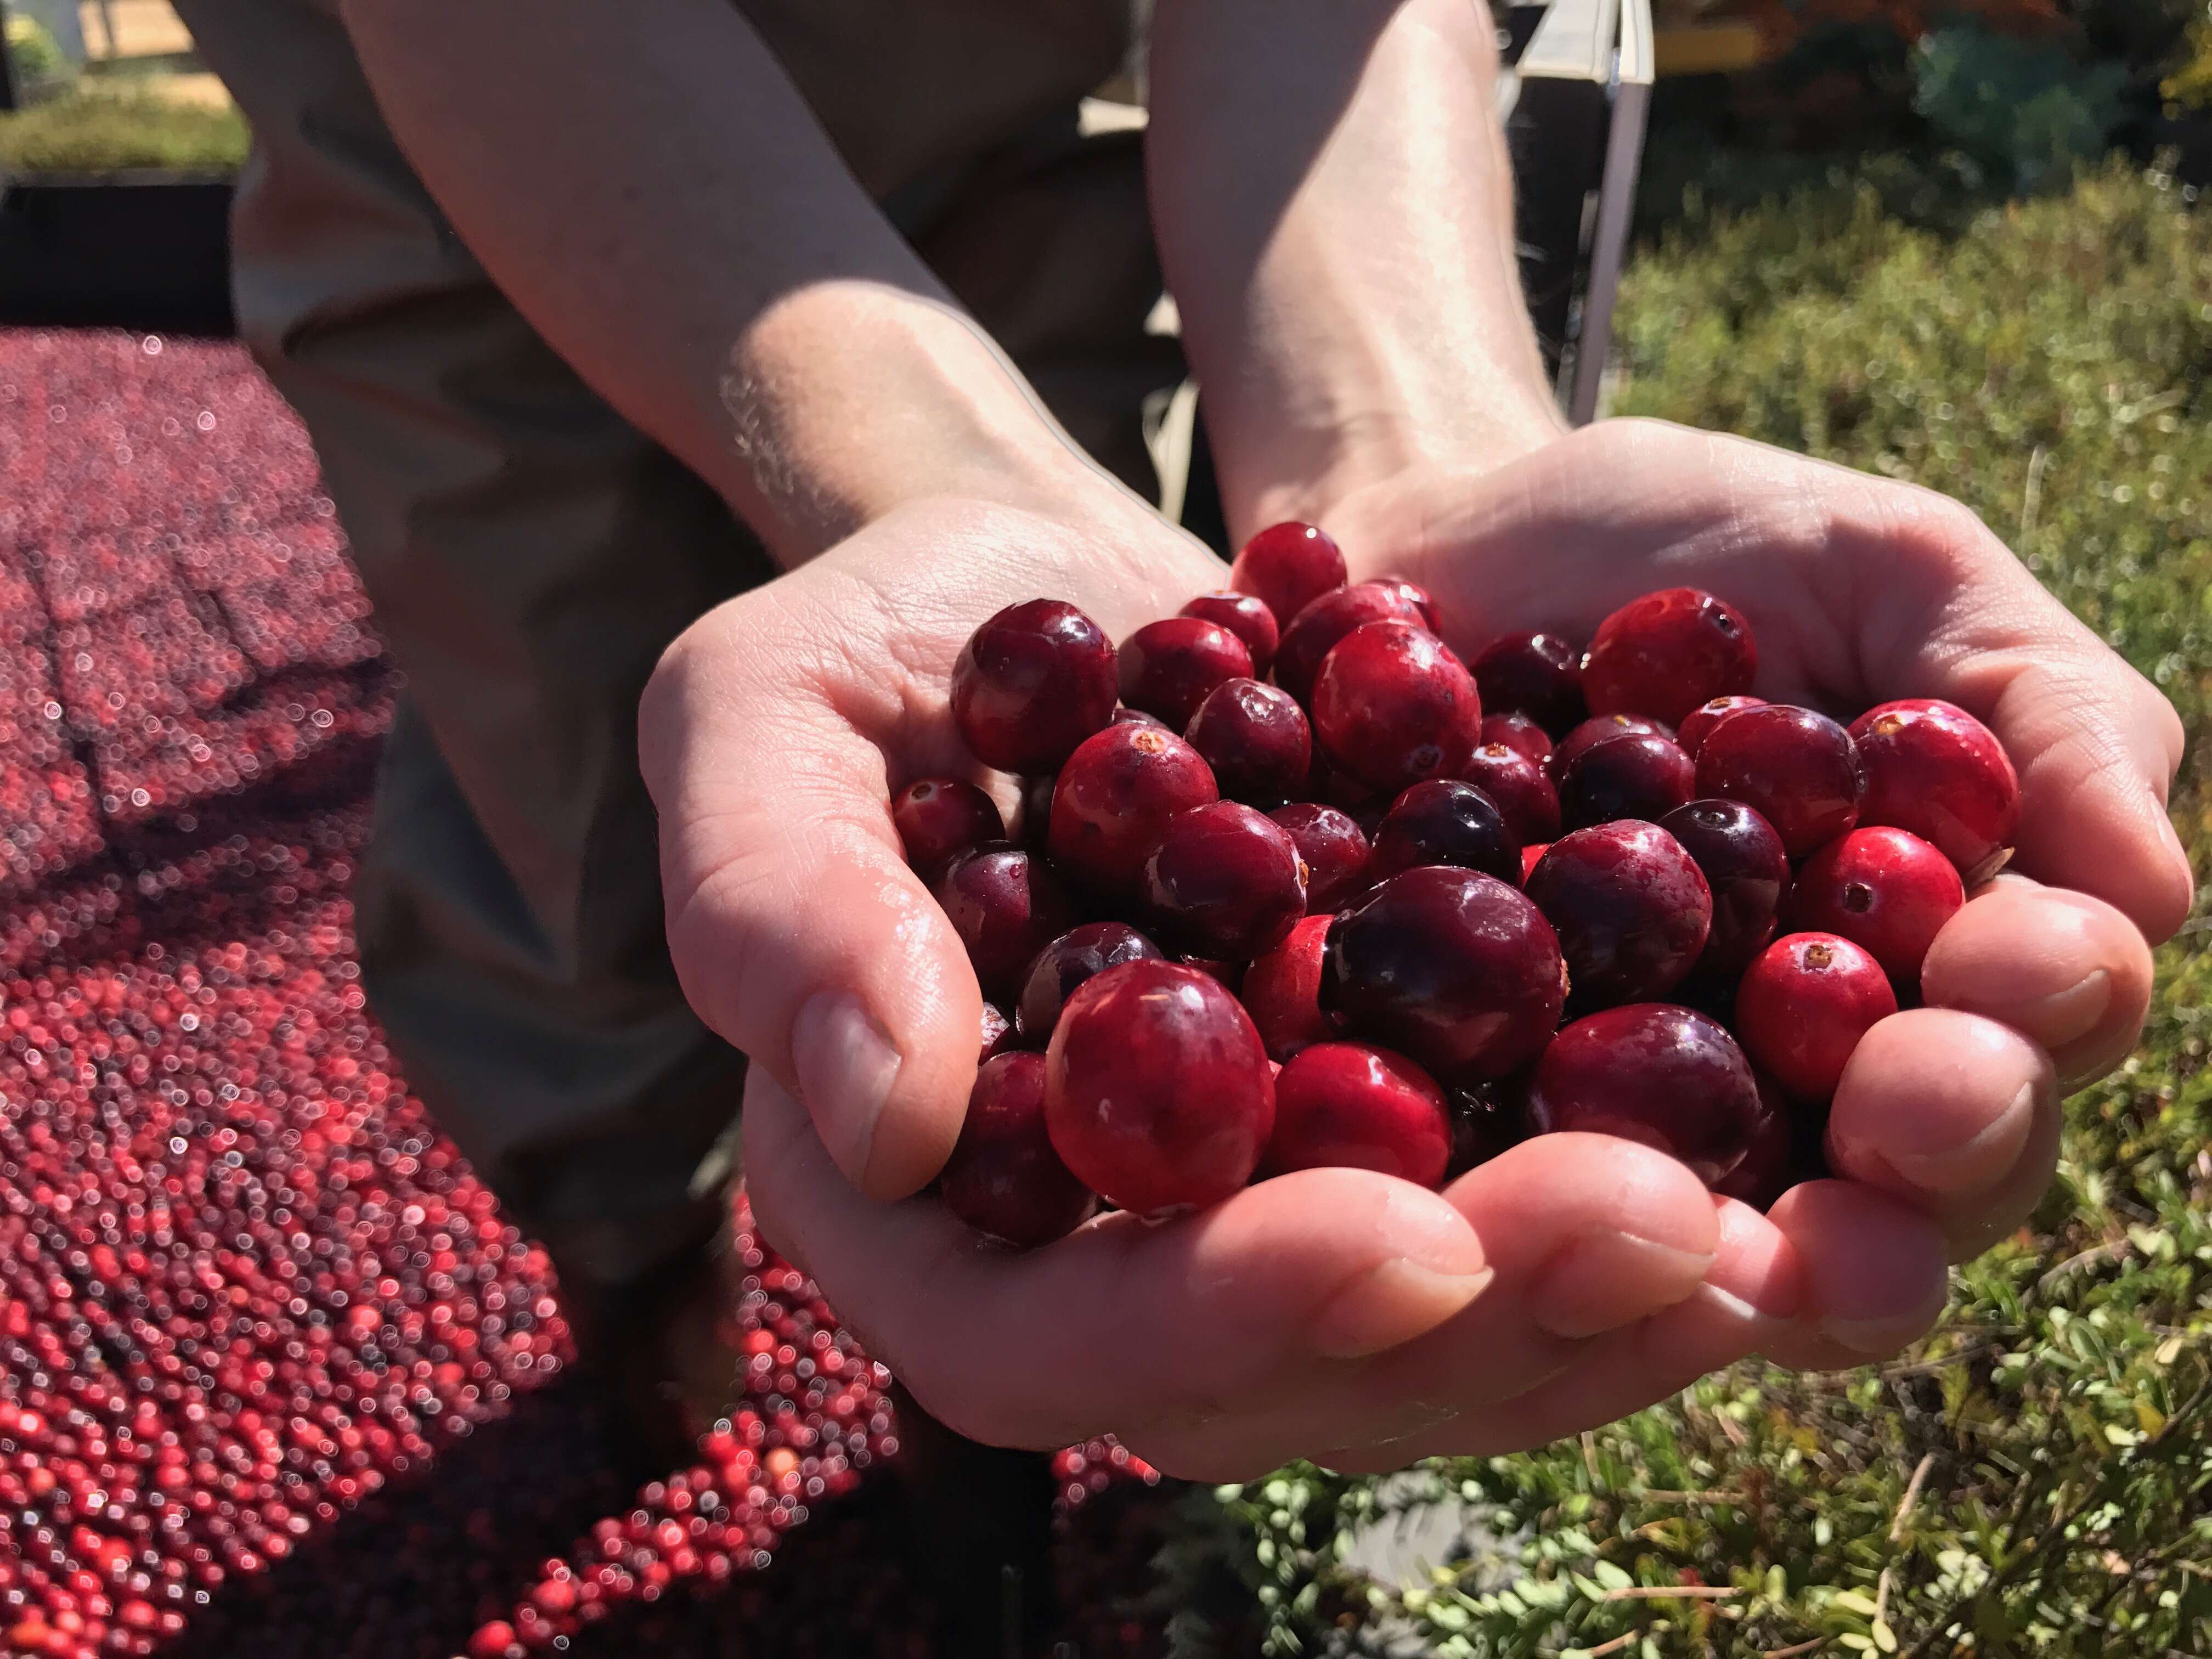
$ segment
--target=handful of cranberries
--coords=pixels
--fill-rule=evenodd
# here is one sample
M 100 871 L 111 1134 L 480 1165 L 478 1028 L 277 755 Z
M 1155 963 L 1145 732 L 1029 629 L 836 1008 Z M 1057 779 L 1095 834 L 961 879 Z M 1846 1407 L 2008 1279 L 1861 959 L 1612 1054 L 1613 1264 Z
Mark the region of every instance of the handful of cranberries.
M 903 847 L 965 943 L 987 999 L 979 1077 L 940 1193 L 974 1228 L 1018 1247 L 1048 1243 L 1106 1203 L 1153 1217 L 1213 1205 L 1255 1179 L 1320 1164 L 1370 1168 L 1433 1187 L 1525 1135 L 1570 1130 L 1618 1134 L 1665 1150 L 1721 1192 L 1763 1206 L 1819 1169 L 1827 1103 L 1861 1036 L 1917 994 L 1921 963 L 1938 928 L 2006 858 L 2019 809 L 2016 774 L 1994 734 L 1960 708 L 1926 699 L 1879 705 L 1851 723 L 1752 696 L 1758 653 L 1747 619 L 1716 595 L 1683 587 L 1644 595 L 1607 617 L 1585 649 L 1551 632 L 1510 634 L 1465 663 L 1440 639 L 1431 596 L 1402 580 L 1347 584 L 1341 551 L 1320 529 L 1289 523 L 1260 532 L 1236 559 L 1230 585 L 1115 644 L 1075 606 L 1044 599 L 1012 606 L 982 623 L 953 671 L 951 713 L 977 760 L 1023 775 L 1018 842 L 989 794 L 967 780 L 917 780 L 891 805 Z

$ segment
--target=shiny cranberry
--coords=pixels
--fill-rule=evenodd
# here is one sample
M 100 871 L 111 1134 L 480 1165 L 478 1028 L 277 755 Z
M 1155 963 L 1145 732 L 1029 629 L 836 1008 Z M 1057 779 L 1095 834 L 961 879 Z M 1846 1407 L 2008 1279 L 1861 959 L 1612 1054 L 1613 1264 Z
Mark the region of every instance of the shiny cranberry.
M 1816 852 L 1801 870 L 1791 892 L 1788 913 L 1793 930 L 1837 933 L 1859 945 L 1879 962 L 1897 987 L 1917 987 L 1923 961 L 1937 933 L 1964 904 L 1964 886 L 1955 866 L 1932 844 L 1903 830 L 1876 826 L 1856 830 Z
M 1207 764 L 1184 739 L 1160 728 L 1127 724 L 1112 726 L 1085 742 L 1061 768 L 1051 805 L 1048 847 L 1056 865 L 1077 878 L 1109 893 L 1134 894 L 1146 863 L 1176 814 L 1218 799 L 1218 789 Z
M 1553 743 L 1545 729 L 1527 715 L 1513 712 L 1485 714 L 1480 730 L 1480 744 L 1500 744 L 1512 749 L 1541 768 L 1547 762 L 1553 751 Z
M 1084 613 L 1062 601 L 1037 599 L 1005 608 L 982 624 L 969 640 L 956 663 L 950 684 L 954 719 L 970 751 L 988 765 L 1018 773 L 1049 770 L 1111 719 L 1117 687 L 1115 651 L 1103 632 Z
M 1241 803 L 1223 800 L 1192 809 L 1172 819 L 1145 869 L 1144 899 L 1166 939 L 1182 951 L 1224 961 L 1243 962 L 1280 942 L 1305 913 L 1304 869 L 1288 832 L 1256 809 Z
M 1135 961 L 1110 969 L 1084 984 L 1069 1000 L 1047 1051 L 1046 1113 L 1052 1145 L 1075 1176 L 1118 1206 L 1141 1214 L 1158 1214 L 1218 1203 L 1249 1181 L 1273 1127 L 1274 1097 L 1267 1057 L 1258 1033 L 1232 994 L 1202 972 L 1175 963 Z
M 1386 576 L 1375 579 L 1376 584 L 1394 592 L 1418 611 L 1424 624 L 1432 632 L 1442 633 L 1438 611 L 1433 597 L 1427 589 L 1402 578 Z
M 1289 834 L 1307 868 L 1307 908 L 1310 915 L 1328 914 L 1364 890 L 1370 843 L 1359 824 L 1348 815 L 1330 806 L 1295 801 L 1277 809 L 1268 815 Z
M 1796 1138 L 1788 1103 L 1776 1086 L 1761 1078 L 1759 1082 L 1759 1113 L 1748 1137 L 1744 1158 L 1724 1177 L 1710 1184 L 1716 1194 L 1737 1200 L 1763 1212 L 1768 1210 L 1792 1182 Z
M 1729 715 L 1748 708 L 1765 706 L 1766 700 L 1747 696 L 1727 696 L 1708 701 L 1683 719 L 1677 733 L 1677 742 L 1694 760 L 1711 728 Z
M 1334 765 L 1377 789 L 1400 790 L 1427 779 L 1454 776 L 1464 767 L 1476 744 L 1481 712 L 1474 685 L 1462 664 L 1433 635 L 1414 623 L 1386 622 L 1366 624 L 1348 635 L 1330 651 L 1316 678 L 1311 704 L 1315 736 Z
M 1792 860 L 1802 858 L 1851 830 L 1859 814 L 1863 772 L 1852 740 L 1840 725 L 1813 710 L 1785 705 L 1769 705 L 1734 714 L 1708 732 L 1697 763 L 1696 785 L 1698 795 L 1735 799 L 1756 808 L 1776 830 Z
M 1702 704 L 1717 697 L 1749 692 L 1759 657 L 1750 625 L 1736 609 L 1704 591 L 1683 586 L 1648 594 L 1618 609 L 1599 626 L 1583 663 L 1582 688 L 1592 714 L 1634 713 L 1675 725 Z
M 1549 841 L 1559 835 L 1561 823 L 1559 794 L 1540 765 L 1519 750 L 1502 744 L 1486 743 L 1477 746 L 1462 773 L 1462 780 L 1475 786 L 1496 803 L 1513 838 L 1522 843 Z
M 1000 1055 L 980 1067 L 959 1137 L 941 1175 L 941 1196 L 955 1214 L 976 1231 L 1019 1248 L 1034 1248 L 1063 1237 L 1085 1220 L 1095 1206 L 1095 1195 L 1070 1173 L 1054 1150 L 1048 1130 L 1045 1109 L 1046 1059 L 1041 1054 L 1018 1051 Z
M 1017 1037 L 1013 1024 L 996 1004 L 986 1001 L 982 1006 L 979 1063 L 1012 1048 Z
M 1241 989 L 1241 998 L 1271 1058 L 1281 1063 L 1310 1043 L 1334 1040 L 1339 1033 L 1334 1022 L 1321 1010 L 1318 1000 L 1327 933 L 1333 917 L 1323 914 L 1302 919 L 1279 945 L 1254 958 L 1246 969 Z
M 1483 790 L 1471 784 L 1439 779 L 1412 786 L 1399 795 L 1377 829 L 1367 871 L 1370 884 L 1419 866 L 1437 865 L 1479 871 L 1512 884 L 1519 878 L 1519 842 L 1508 828 L 1501 809 Z
M 1232 678 L 1214 688 L 1200 704 L 1185 732 L 1188 742 L 1208 762 L 1224 797 L 1271 807 L 1301 793 L 1311 771 L 1311 737 L 1307 717 L 1289 693 L 1249 678 Z
M 1735 1040 L 1715 1021 L 1687 1009 L 1648 1001 L 1606 1010 L 1574 1022 L 1560 1031 L 1537 1062 L 1526 1097 L 1530 1127 L 1537 1133 L 1572 1131 L 1602 1133 L 1651 1146 L 1679 1159 L 1711 1186 L 1741 1164 L 1758 1125 L 1762 1105 L 1750 1065 Z
M 1650 734 L 1672 739 L 1673 730 L 1657 721 L 1638 715 L 1616 714 L 1592 717 L 1569 731 L 1545 760 L 1546 768 L 1556 784 L 1562 777 L 1565 768 L 1583 753 L 1599 744 L 1623 735 Z
M 1540 630 L 1506 635 L 1486 645 L 1471 665 L 1484 706 L 1494 711 L 1517 713 L 1527 716 L 1554 737 L 1565 733 L 1588 717 L 1582 683 L 1582 651 L 1559 635 Z
M 1023 849 L 1001 842 L 987 844 L 957 856 L 936 884 L 936 897 L 963 942 L 987 998 L 1005 1002 L 1019 990 L 1023 973 L 1037 951 L 1073 922 L 1073 909 L 1059 881 L 1042 861 Z
M 511 1649 L 519 1649 L 520 1644 L 513 1626 L 504 1620 L 495 1620 L 479 1626 L 471 1636 L 468 1650 L 472 1659 L 505 1659 Z
M 1249 593 L 1224 591 L 1201 594 L 1184 605 L 1179 615 L 1209 621 L 1233 634 L 1244 644 L 1252 661 L 1255 677 L 1267 674 L 1279 641 L 1279 623 L 1273 611 L 1263 600 Z
M 1109 968 L 1127 961 L 1163 959 L 1159 948 L 1135 929 L 1116 921 L 1081 924 L 1052 940 L 1037 953 L 1027 971 L 1016 1011 L 1016 1027 L 1022 1042 L 1039 1048 L 1048 1042 L 1066 1000 L 1082 983 Z
M 1567 979 L 1556 935 L 1536 908 L 1514 887 L 1479 872 L 1426 866 L 1391 877 L 1358 905 L 1335 919 L 1328 936 L 1321 1001 L 1323 1008 L 1344 1019 L 1352 1035 L 1399 1048 L 1449 1082 L 1463 1085 L 1503 1075 L 1534 1054 L 1551 1036 L 1565 1000 Z
M 982 842 L 1005 839 L 1004 820 L 991 797 L 975 785 L 957 780 L 924 779 L 908 785 L 893 799 L 892 818 L 908 863 L 927 881 L 933 880 L 956 854 Z
M 1324 593 L 1285 623 L 1274 662 L 1274 681 L 1304 703 L 1310 706 L 1314 683 L 1323 659 L 1338 642 L 1358 627 L 1377 621 L 1400 621 L 1426 628 L 1419 610 L 1397 592 L 1379 583 L 1365 582 Z
M 1982 881 L 2001 866 L 2008 853 L 2020 813 L 2020 788 L 2015 769 L 1994 732 L 1963 709 L 1938 700 L 1911 700 L 1882 704 L 1860 716 L 1849 728 L 1863 763 L 1867 784 L 1860 822 L 1908 830 L 1935 845 L 1957 866 L 1970 884 Z
M 1573 832 L 1553 842 L 1526 878 L 1525 891 L 1554 927 L 1568 969 L 1571 1006 L 1578 1012 L 1658 998 L 1684 980 L 1705 945 L 1711 921 L 1711 896 L 1705 879 L 1689 854 L 1669 834 L 1651 823 L 1623 820 Z
M 1769 946 L 1747 969 L 1736 989 L 1736 1029 L 1747 1051 L 1759 1066 L 1793 1094 L 1822 1102 L 1832 1097 L 1853 1049 L 1870 1026 L 1898 1010 L 1893 990 L 1880 964 L 1859 946 L 1836 934 L 1809 933 L 1787 935 Z
M 1344 586 L 1348 576 L 1342 552 L 1333 538 L 1315 526 L 1287 520 L 1259 531 L 1241 548 L 1231 566 L 1229 585 L 1236 591 L 1255 596 L 1265 604 L 1285 629 L 1301 610 L 1328 592 Z
M 1780 908 L 1790 882 L 1790 864 L 1779 836 L 1755 810 L 1740 802 L 1710 799 L 1689 802 L 1659 818 L 1658 824 L 1683 847 L 1705 876 L 1711 896 L 1711 926 L 1698 965 L 1699 973 L 1722 979 L 1738 974 L 1775 938 Z
M 1122 642 L 1118 654 L 1121 698 L 1127 705 L 1154 714 L 1173 730 L 1183 731 L 1208 693 L 1226 680 L 1252 676 L 1251 655 L 1237 636 L 1219 625 L 1195 617 L 1178 617 L 1145 624 Z
M 1558 787 L 1561 823 L 1573 829 L 1622 819 L 1654 821 L 1692 799 L 1696 778 L 1695 765 L 1677 744 L 1657 734 L 1635 733 L 1616 736 L 1586 749 L 1563 769 Z
M 1276 1123 L 1261 1165 L 1263 1176 L 1324 1166 L 1373 1170 L 1433 1188 L 1442 1183 L 1452 1150 L 1451 1123 L 1445 1096 L 1436 1082 L 1411 1060 L 1385 1049 L 1352 1042 L 1328 1042 L 1306 1047 L 1287 1060 L 1276 1081 Z

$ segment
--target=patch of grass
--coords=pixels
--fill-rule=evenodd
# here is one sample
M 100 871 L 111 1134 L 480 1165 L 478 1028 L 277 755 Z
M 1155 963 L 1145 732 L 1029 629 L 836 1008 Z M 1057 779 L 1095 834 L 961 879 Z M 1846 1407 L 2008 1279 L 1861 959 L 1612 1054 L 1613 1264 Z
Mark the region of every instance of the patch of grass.
M 0 114 L 0 174 L 50 173 L 93 175 L 148 169 L 234 174 L 243 164 L 250 139 L 246 122 L 235 109 L 184 104 L 137 92 L 77 91 L 13 113 Z

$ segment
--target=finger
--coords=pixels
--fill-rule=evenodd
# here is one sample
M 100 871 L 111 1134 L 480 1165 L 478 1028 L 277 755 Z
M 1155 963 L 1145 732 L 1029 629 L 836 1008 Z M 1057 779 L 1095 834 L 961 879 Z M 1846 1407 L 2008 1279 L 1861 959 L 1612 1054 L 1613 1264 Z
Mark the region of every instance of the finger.
M 1891 1355 L 1931 1328 L 1942 1312 L 1948 1291 L 1945 1237 L 1937 1224 L 1917 1208 L 1888 1194 L 1854 1182 L 1824 1180 L 1806 1182 L 1783 1194 L 1767 1217 L 1787 1242 L 1798 1266 L 1800 1304 L 1796 1319 L 1772 1332 L 1759 1350 L 1775 1363 L 1802 1370 L 1842 1370 Z

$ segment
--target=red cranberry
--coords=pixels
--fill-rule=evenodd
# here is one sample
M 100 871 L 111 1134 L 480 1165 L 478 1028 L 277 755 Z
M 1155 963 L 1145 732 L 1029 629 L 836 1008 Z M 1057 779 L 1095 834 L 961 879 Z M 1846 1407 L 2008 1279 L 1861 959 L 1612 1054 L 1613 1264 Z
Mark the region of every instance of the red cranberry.
M 1523 714 L 1553 736 L 1564 733 L 1588 717 L 1582 684 L 1582 652 L 1561 636 L 1540 630 L 1505 635 L 1486 646 L 1470 665 L 1485 708 Z
M 1281 1063 L 1311 1043 L 1333 1041 L 1338 1034 L 1334 1022 L 1321 1010 L 1318 1000 L 1326 939 L 1332 917 L 1323 915 L 1303 918 L 1280 944 L 1254 958 L 1244 971 L 1241 998 L 1271 1058 Z
M 1759 1113 L 1748 1137 L 1745 1155 L 1732 1171 L 1710 1185 L 1717 1195 L 1735 1199 L 1763 1212 L 1768 1210 L 1792 1182 L 1796 1137 L 1788 1103 L 1777 1087 L 1765 1079 L 1759 1079 Z
M 1728 696 L 1710 700 L 1685 717 L 1679 728 L 1676 741 L 1694 760 L 1711 728 L 1729 715 L 1748 708 L 1765 706 L 1765 700 L 1748 696 Z
M 1172 820 L 1145 869 L 1144 900 L 1170 940 L 1186 951 L 1212 958 L 1243 962 L 1280 942 L 1305 913 L 1304 872 L 1295 845 L 1286 830 L 1252 806 L 1224 800 L 1192 809 Z
M 1519 847 L 1497 804 L 1480 787 L 1455 781 L 1439 779 L 1413 785 L 1399 796 L 1376 830 L 1366 877 L 1371 884 L 1419 866 L 1449 866 L 1481 872 L 1512 884 L 1519 878 Z
M 1654 821 L 1688 801 L 1695 792 L 1696 767 L 1677 744 L 1656 734 L 1633 733 L 1614 737 L 1586 749 L 1564 769 L 1557 787 L 1561 823 L 1574 829 L 1621 819 Z
M 1735 1040 L 1717 1023 L 1692 1011 L 1660 1003 L 1639 1003 L 1594 1013 L 1562 1029 L 1537 1063 L 1526 1097 L 1530 1126 L 1536 1133 L 1576 1131 L 1607 1134 L 1656 1147 L 1684 1163 L 1710 1185 L 1725 1177 L 1745 1157 L 1759 1118 L 1760 1099 L 1750 1066 Z
M 1013 1024 L 995 1004 L 986 1001 L 982 1007 L 979 1063 L 1010 1048 L 1015 1044 L 1016 1034 Z
M 1044 1098 L 1047 1062 L 1041 1054 L 1017 1051 L 987 1061 L 978 1073 L 957 1142 L 942 1173 L 940 1191 L 949 1208 L 972 1228 L 1019 1248 L 1035 1248 L 1066 1235 L 1090 1215 L 1095 1198 L 1068 1170 L 1054 1151 L 1047 1128 Z
M 1401 790 L 1423 780 L 1454 776 L 1464 767 L 1476 744 L 1481 713 L 1473 682 L 1455 657 L 1426 629 L 1408 623 L 1374 623 L 1354 630 L 1331 649 L 1315 680 L 1312 705 L 1315 736 L 1336 766 L 1379 790 Z
M 1540 1050 L 1556 1026 L 1566 992 L 1566 973 L 1553 930 L 1534 905 L 1514 887 L 1478 872 L 1426 866 L 1395 875 L 1331 925 L 1324 964 L 1321 1005 L 1345 1019 L 1352 1033 L 1402 1050 L 1448 1081 L 1462 1084 L 1502 1076 Z
M 1433 596 L 1425 588 L 1403 578 L 1387 576 L 1375 579 L 1376 584 L 1391 591 L 1413 607 L 1419 615 L 1424 624 L 1432 632 L 1442 634 L 1438 611 Z
M 935 888 L 938 901 L 962 940 L 987 998 L 1005 1002 L 1018 991 L 1023 972 L 1039 950 L 1070 925 L 1073 909 L 1058 880 L 1039 859 L 1019 848 L 1002 842 L 987 844 L 955 857 Z
M 1973 884 L 1996 872 L 2008 856 L 2019 816 L 2019 782 L 2013 765 L 1993 732 L 1963 709 L 1938 700 L 1909 700 L 1882 704 L 1860 716 L 1850 728 L 1865 769 L 1866 789 L 1860 822 L 1905 830 L 1936 845 Z
M 1816 852 L 1799 873 L 1790 895 L 1790 920 L 1794 930 L 1838 933 L 1869 951 L 1899 987 L 1917 987 L 1923 961 L 1938 931 L 1964 905 L 1964 886 L 1956 867 L 1934 845 L 1901 829 L 1860 828 Z
M 1583 665 L 1582 688 L 1592 714 L 1635 712 L 1675 726 L 1699 706 L 1717 697 L 1747 692 L 1755 676 L 1758 655 L 1751 629 L 1741 612 L 1707 592 L 1683 586 L 1648 594 L 1616 610 L 1598 627 Z
M 469 1652 L 472 1659 L 505 1659 L 510 1649 L 520 1647 L 515 1632 L 507 1621 L 494 1620 L 478 1627 L 469 1638 Z
M 1265 676 L 1273 660 L 1279 641 L 1279 624 L 1274 613 L 1264 601 L 1253 594 L 1224 591 L 1202 594 L 1188 602 L 1178 614 L 1212 622 L 1237 636 L 1245 646 L 1252 661 L 1254 676 Z
M 1322 1166 L 1370 1169 L 1433 1188 L 1442 1183 L 1452 1150 L 1451 1123 L 1444 1094 L 1433 1079 L 1410 1060 L 1389 1051 L 1355 1042 L 1326 1042 L 1306 1047 L 1285 1063 L 1276 1083 L 1276 1122 L 1261 1167 L 1266 1176 Z
M 1329 806 L 1295 801 L 1277 809 L 1268 815 L 1289 834 L 1307 868 L 1307 907 L 1310 915 L 1330 913 L 1365 889 L 1370 846 L 1367 836 L 1349 815 Z
M 908 785 L 892 801 L 892 817 L 908 864 L 927 881 L 933 880 L 956 854 L 982 842 L 1005 839 L 1004 820 L 991 797 L 975 785 L 957 780 L 924 779 Z
M 1522 851 L 1521 880 L 1525 889 L 1526 880 L 1549 848 L 1550 842 L 1536 842 L 1525 845 Z
M 1706 880 L 1690 855 L 1670 834 L 1651 823 L 1623 820 L 1573 832 L 1553 842 L 1526 878 L 1526 893 L 1554 927 L 1567 965 L 1572 1006 L 1579 1011 L 1655 999 L 1679 985 L 1697 961 L 1709 934 L 1711 900 Z
M 1052 1145 L 1076 1177 L 1121 1208 L 1148 1216 L 1206 1206 L 1228 1197 L 1248 1182 L 1273 1129 L 1273 1086 L 1261 1036 L 1231 992 L 1200 971 L 1175 963 L 1135 961 L 1110 969 L 1084 984 L 1069 1000 L 1047 1052 L 1046 1112 Z
M 1649 734 L 1673 739 L 1673 730 L 1655 720 L 1639 715 L 1615 714 L 1595 716 L 1571 729 L 1547 757 L 1544 764 L 1556 784 L 1562 777 L 1565 768 L 1585 751 L 1597 744 L 1624 735 Z
M 1769 705 L 1737 713 L 1708 732 L 1697 763 L 1697 793 L 1739 800 L 1755 807 L 1776 830 L 1792 860 L 1801 859 L 1851 830 L 1859 812 L 1863 773 L 1852 741 L 1841 726 L 1813 710 L 1785 705 Z
M 1344 586 L 1347 578 L 1346 562 L 1336 543 L 1316 526 L 1288 520 L 1260 531 L 1244 544 L 1231 566 L 1230 586 L 1261 599 L 1285 629 L 1303 608 L 1329 591 Z
M 1040 599 L 1006 608 L 984 623 L 968 641 L 955 665 L 950 684 L 952 714 L 969 750 L 988 765 L 1018 773 L 1049 770 L 1111 719 L 1118 680 L 1114 647 L 1097 624 L 1073 605 Z
M 1208 693 L 1228 679 L 1249 677 L 1254 671 L 1250 655 L 1239 637 L 1219 625 L 1195 617 L 1176 617 L 1145 624 L 1122 642 L 1118 657 L 1121 697 L 1129 706 L 1155 714 L 1172 730 L 1183 731 Z
M 1365 582 L 1324 593 L 1285 623 L 1275 659 L 1273 674 L 1276 684 L 1310 707 L 1314 684 L 1322 660 L 1336 644 L 1357 628 L 1378 620 L 1407 622 L 1425 628 L 1419 611 L 1400 593 L 1379 583 Z
M 1055 863 L 1070 874 L 1108 892 L 1133 894 L 1146 863 L 1176 814 L 1218 799 L 1215 781 L 1203 758 L 1183 739 L 1165 730 L 1133 724 L 1111 726 L 1085 742 L 1061 768 L 1051 805 L 1048 847 Z
M 1081 924 L 1054 939 L 1039 951 L 1028 970 L 1016 1012 L 1016 1025 L 1022 1042 L 1041 1048 L 1048 1041 L 1068 996 L 1087 980 L 1110 967 L 1129 961 L 1162 958 L 1162 952 L 1148 938 L 1125 924 L 1107 921 Z
M 1186 738 L 1212 768 L 1219 790 L 1226 798 L 1271 806 L 1301 793 L 1311 770 L 1312 747 L 1309 723 L 1303 710 L 1289 693 L 1249 678 L 1234 678 L 1222 683 L 1206 696 L 1189 722 Z
M 1739 974 L 1775 937 L 1779 911 L 1790 882 L 1790 865 L 1780 838 L 1755 810 L 1740 802 L 1712 799 L 1691 802 L 1662 817 L 1658 824 L 1683 847 L 1705 876 L 1711 896 L 1711 927 L 1698 966 L 1700 972 L 1721 979 Z
M 1540 764 L 1509 745 L 1486 742 L 1476 748 L 1462 774 L 1463 780 L 1482 790 L 1498 807 L 1513 837 L 1522 843 L 1550 841 L 1559 833 L 1561 822 L 1559 794 Z
M 1810 933 L 1788 935 L 1776 941 L 1747 968 L 1736 989 L 1736 1030 L 1751 1057 L 1787 1090 L 1808 1100 L 1824 1101 L 1832 1097 L 1851 1053 L 1869 1028 L 1898 1010 L 1894 993 L 1880 964 L 1859 946 L 1836 934 Z
M 1553 743 L 1542 726 L 1525 714 L 1512 712 L 1500 713 L 1486 713 L 1479 732 L 1481 745 L 1500 744 L 1512 749 L 1542 768 L 1553 753 Z

